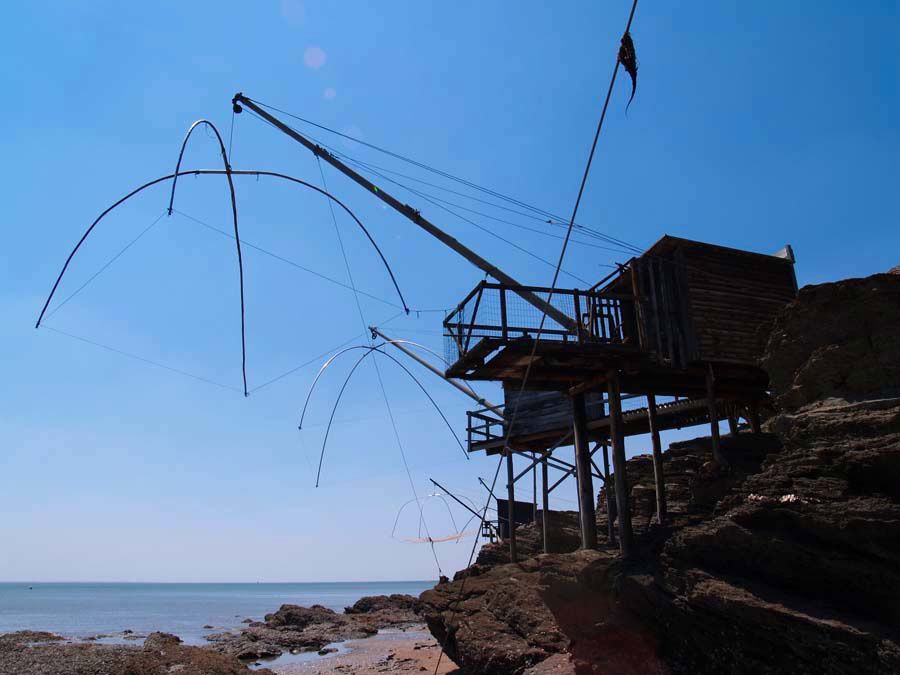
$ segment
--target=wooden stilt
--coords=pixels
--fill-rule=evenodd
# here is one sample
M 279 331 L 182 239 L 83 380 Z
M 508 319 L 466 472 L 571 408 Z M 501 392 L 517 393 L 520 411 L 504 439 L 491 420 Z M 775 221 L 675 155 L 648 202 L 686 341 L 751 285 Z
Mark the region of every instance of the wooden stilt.
M 734 436 L 738 434 L 738 421 L 736 407 L 734 404 L 730 403 L 728 406 L 728 413 L 727 418 L 729 429 L 730 435 Z
M 761 425 L 759 407 L 759 401 L 755 401 L 750 404 L 749 420 L 752 433 L 757 434 L 761 433 Z
M 621 396 L 618 373 L 611 370 L 608 377 L 608 391 L 610 407 L 610 432 L 613 448 L 614 473 L 616 494 L 617 518 L 619 525 L 619 545 L 623 558 L 628 559 L 632 554 L 632 529 L 630 503 L 630 498 L 628 492 L 625 450 L 621 416 Z
M 607 544 L 610 546 L 616 546 L 615 525 L 615 516 L 613 512 L 612 486 L 610 481 L 609 458 L 609 450 L 607 442 L 600 443 L 602 448 L 603 466 L 604 494 L 606 500 L 607 522 L 607 535 L 608 539 Z M 600 415 L 606 415 L 606 405 L 601 396 L 600 403 Z
M 550 553 L 550 523 L 548 477 L 548 470 L 547 459 L 541 461 L 542 485 L 543 526 L 543 549 L 545 553 Z
M 604 491 L 606 498 L 606 503 L 608 526 L 608 543 L 612 546 L 616 545 L 615 524 L 614 526 L 615 517 L 612 505 L 612 495 L 613 487 L 610 483 L 609 458 L 609 450 L 608 446 L 605 442 L 602 446 L 604 471 Z
M 513 564 L 517 562 L 516 534 L 515 529 L 514 507 L 515 501 L 514 478 L 513 453 L 507 448 L 506 455 L 508 482 L 507 484 L 508 500 L 508 540 L 510 552 L 510 560 Z
M 537 523 L 538 506 L 537 497 L 537 466 L 536 464 L 532 466 L 533 490 L 533 515 L 532 522 Z M 533 451 L 531 454 L 533 462 L 534 460 L 535 454 Z
M 582 548 L 587 549 L 596 548 L 597 544 L 595 501 L 593 489 L 589 443 L 587 435 L 585 398 L 583 392 L 573 396 L 573 415 L 576 475 L 579 498 L 579 506 L 582 540 Z
M 657 423 L 657 411 L 655 395 L 650 393 L 647 397 L 648 419 L 652 443 L 652 451 L 655 483 L 657 514 L 657 520 L 660 525 L 666 524 L 666 504 L 664 474 L 660 435 Z
M 710 430 L 713 458 L 721 466 L 727 466 L 721 453 L 718 412 L 716 402 L 715 380 L 711 366 L 706 375 L 707 400 L 710 423 Z

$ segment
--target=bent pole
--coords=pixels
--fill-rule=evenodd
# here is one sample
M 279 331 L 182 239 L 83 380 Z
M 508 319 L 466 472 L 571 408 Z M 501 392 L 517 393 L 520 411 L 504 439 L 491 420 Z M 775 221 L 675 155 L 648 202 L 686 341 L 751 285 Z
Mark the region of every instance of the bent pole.
M 452 378 L 447 377 L 441 370 L 405 346 L 405 341 L 393 339 L 384 334 L 381 330 L 376 327 L 370 325 L 369 329 L 373 334 L 378 336 L 405 354 L 424 367 L 450 384 L 482 406 L 502 415 L 502 406 L 499 406 L 480 396 L 470 387 Z
M 334 155 L 285 124 L 241 93 L 237 93 L 232 100 L 236 112 L 240 109 L 240 105 L 247 107 L 282 132 L 308 149 L 317 157 L 325 161 L 360 185 L 368 191 L 483 271 L 501 283 L 508 285 L 512 291 L 562 326 L 574 332 L 577 330 L 577 322 L 534 293 L 521 289 L 521 284 L 501 270 L 423 217 L 419 211 L 401 202 L 343 163 Z

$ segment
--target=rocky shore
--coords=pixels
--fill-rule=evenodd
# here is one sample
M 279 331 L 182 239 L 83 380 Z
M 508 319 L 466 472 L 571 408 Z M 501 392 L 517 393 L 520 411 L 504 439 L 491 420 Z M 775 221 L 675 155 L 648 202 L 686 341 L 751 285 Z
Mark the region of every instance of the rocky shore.
M 634 457 L 627 465 L 638 553 L 627 565 L 606 541 L 597 551 L 579 551 L 575 515 L 553 514 L 560 525 L 553 554 L 540 553 L 540 529 L 533 526 L 519 528 L 520 563 L 510 564 L 503 546 L 485 546 L 475 565 L 423 595 L 423 612 L 432 633 L 465 672 L 494 674 L 641 673 L 900 673 L 900 377 L 900 275 L 894 273 L 803 288 L 763 337 L 761 364 L 770 375 L 773 409 L 762 434 L 740 433 L 722 438 L 728 469 L 714 463 L 707 438 L 672 445 L 664 455 L 669 518 L 664 527 L 655 524 L 652 467 L 648 457 Z M 607 532 L 606 513 L 598 511 L 598 531 Z
M 241 629 L 207 636 L 209 646 L 187 646 L 176 636 L 164 633 L 151 633 L 140 645 L 141 636 L 119 635 L 122 644 L 105 644 L 93 639 L 74 641 L 49 632 L 23 631 L 0 635 L 0 675 L 159 675 L 178 672 L 182 675 L 274 675 L 278 673 L 325 672 L 322 668 L 343 667 L 335 672 L 370 673 L 405 670 L 418 672 L 427 663 L 436 666 L 439 650 L 435 642 L 424 631 L 420 600 L 410 595 L 366 596 L 341 613 L 319 606 L 283 605 L 260 622 L 248 621 Z M 280 664 L 277 660 L 269 663 L 273 669 L 260 667 L 284 654 L 317 653 L 325 658 L 338 650 L 327 645 L 352 640 L 350 651 L 339 658 L 340 663 L 326 664 L 324 659 L 317 662 Z M 447 658 L 441 672 L 447 672 L 456 666 Z M 124 644 L 132 636 L 134 644 Z
M 207 636 L 214 650 L 245 660 L 274 658 L 287 651 L 294 653 L 322 650 L 331 643 L 361 639 L 377 634 L 380 629 L 407 627 L 422 623 L 420 601 L 412 596 L 398 594 L 389 596 L 371 596 L 362 598 L 342 614 L 320 605 L 308 607 L 286 604 L 273 613 L 267 614 L 262 622 L 251 622 L 243 629 Z

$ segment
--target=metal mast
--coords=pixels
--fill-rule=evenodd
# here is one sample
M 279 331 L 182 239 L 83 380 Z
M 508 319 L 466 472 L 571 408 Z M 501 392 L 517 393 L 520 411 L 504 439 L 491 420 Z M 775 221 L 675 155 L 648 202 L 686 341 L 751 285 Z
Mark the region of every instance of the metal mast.
M 501 270 L 423 217 L 420 212 L 407 204 L 401 202 L 346 165 L 332 154 L 282 122 L 243 94 L 237 92 L 232 101 L 236 112 L 240 112 L 240 106 L 245 106 L 291 138 L 304 146 L 316 156 L 327 162 L 414 223 L 483 271 L 501 283 L 508 285 L 516 294 L 561 325 L 573 332 L 577 330 L 577 322 L 534 293 L 521 289 L 521 284 Z

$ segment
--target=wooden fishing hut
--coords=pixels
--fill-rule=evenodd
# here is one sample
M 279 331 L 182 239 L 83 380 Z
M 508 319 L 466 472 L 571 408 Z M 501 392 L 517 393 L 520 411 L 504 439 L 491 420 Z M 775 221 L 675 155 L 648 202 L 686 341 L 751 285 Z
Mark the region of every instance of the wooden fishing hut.
M 649 432 L 652 438 L 659 518 L 665 517 L 660 434 L 662 430 L 709 423 L 715 460 L 724 465 L 719 449 L 719 421 L 727 417 L 734 432 L 737 410 L 758 430 L 758 404 L 766 398 L 769 378 L 757 363 L 768 323 L 798 293 L 790 246 L 772 256 L 665 235 L 641 255 L 630 260 L 589 289 L 555 289 L 481 281 L 444 321 L 447 378 L 502 381 L 506 398 L 503 417 L 482 409 L 469 414 L 469 450 L 506 454 L 509 500 L 514 500 L 513 453 L 538 453 L 531 465 L 542 464 L 546 510 L 548 464 L 576 476 L 583 547 L 597 546 L 593 477 L 608 478 L 608 460 L 601 472 L 593 461 L 590 441 L 596 442 L 595 451 L 612 446 L 620 544 L 624 556 L 631 554 L 630 508 L 626 492 L 625 436 Z M 575 444 L 574 466 L 552 456 L 556 446 Z M 646 396 L 646 407 L 622 412 L 622 400 Z M 556 310 L 544 316 L 532 298 L 536 296 Z M 656 396 L 674 397 L 671 402 L 657 405 Z

